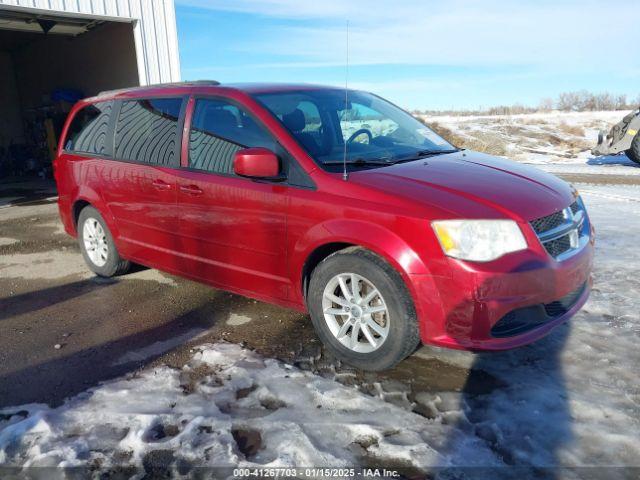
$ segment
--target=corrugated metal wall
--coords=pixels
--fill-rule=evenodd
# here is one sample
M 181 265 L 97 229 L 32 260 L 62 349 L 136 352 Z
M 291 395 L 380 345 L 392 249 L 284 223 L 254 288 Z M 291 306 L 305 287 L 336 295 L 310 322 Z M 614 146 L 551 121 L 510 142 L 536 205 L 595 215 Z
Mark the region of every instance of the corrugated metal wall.
M 0 0 L 0 5 L 30 8 L 44 10 L 51 10 L 53 14 L 60 12 L 64 14 L 80 13 L 98 17 L 105 16 L 105 20 L 135 20 L 134 33 L 140 79 L 140 84 L 150 84 L 180 81 L 180 73 L 177 32 L 174 0 Z

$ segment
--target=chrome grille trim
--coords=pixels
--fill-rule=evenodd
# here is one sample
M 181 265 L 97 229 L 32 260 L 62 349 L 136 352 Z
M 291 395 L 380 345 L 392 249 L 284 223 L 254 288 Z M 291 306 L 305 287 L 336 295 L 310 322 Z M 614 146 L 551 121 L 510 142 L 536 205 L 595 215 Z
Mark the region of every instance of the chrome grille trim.
M 588 243 L 589 233 L 583 233 L 586 217 L 585 211 L 582 204 L 576 201 L 569 206 L 560 211 L 547 216 L 536 219 L 530 222 L 530 224 L 537 235 L 542 245 L 549 254 L 558 261 L 566 260 L 582 249 Z
M 542 243 L 545 243 L 563 236 L 569 233 L 573 230 L 581 227 L 584 220 L 584 214 L 580 210 L 576 216 L 567 214 L 566 209 L 562 211 L 565 216 L 565 219 L 564 223 L 557 227 L 538 235 L 538 236 Z

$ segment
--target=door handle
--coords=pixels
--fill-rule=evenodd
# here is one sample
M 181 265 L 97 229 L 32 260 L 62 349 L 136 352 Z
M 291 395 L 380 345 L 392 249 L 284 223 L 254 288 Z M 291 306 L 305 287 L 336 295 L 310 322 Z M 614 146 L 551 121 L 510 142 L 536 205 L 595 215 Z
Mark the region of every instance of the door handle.
M 159 190 L 169 190 L 172 188 L 171 184 L 170 184 L 159 179 L 157 179 L 152 182 L 153 187 Z
M 180 185 L 180 191 L 191 195 L 200 195 L 204 192 L 198 186 L 194 185 Z

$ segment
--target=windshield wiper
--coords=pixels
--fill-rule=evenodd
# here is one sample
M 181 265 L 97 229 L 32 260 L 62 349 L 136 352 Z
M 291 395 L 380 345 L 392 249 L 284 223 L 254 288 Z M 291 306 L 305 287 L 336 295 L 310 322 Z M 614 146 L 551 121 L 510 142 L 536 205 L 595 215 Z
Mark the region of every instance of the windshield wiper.
M 392 165 L 394 162 L 372 159 L 367 159 L 359 157 L 360 158 L 350 159 L 345 162 L 342 160 L 336 160 L 326 161 L 322 163 L 325 165 L 341 165 L 345 163 L 349 165 Z
M 432 156 L 457 152 L 462 149 L 450 149 L 448 150 L 422 150 L 415 153 L 408 157 L 392 160 L 390 157 L 389 160 L 375 159 L 368 159 L 360 157 L 354 159 L 350 159 L 345 162 L 342 160 L 332 160 L 323 162 L 324 165 L 341 165 L 345 163 L 349 165 L 393 165 L 399 163 L 416 160 Z
M 401 158 L 394 161 L 393 164 L 417 160 L 433 156 L 454 153 L 462 150 L 455 148 L 457 149 L 441 150 L 422 150 L 418 151 L 411 155 L 407 157 Z

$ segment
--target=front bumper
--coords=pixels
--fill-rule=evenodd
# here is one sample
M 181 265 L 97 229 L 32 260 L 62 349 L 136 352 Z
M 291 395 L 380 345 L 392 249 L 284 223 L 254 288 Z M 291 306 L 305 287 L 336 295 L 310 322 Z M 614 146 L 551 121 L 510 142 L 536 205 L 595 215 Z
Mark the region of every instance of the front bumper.
M 416 274 L 412 279 L 414 290 L 419 299 L 417 309 L 421 325 L 421 336 L 423 343 L 450 348 L 473 350 L 505 350 L 528 344 L 544 336 L 557 326 L 572 317 L 587 301 L 591 286 L 591 274 L 594 251 L 592 233 L 588 243 L 574 255 L 562 261 L 553 260 L 543 249 L 537 247 L 506 256 L 489 264 L 476 264 L 450 259 L 451 277 L 425 278 Z M 525 319 L 529 323 L 523 327 L 501 330 L 499 322 L 514 315 L 521 320 Z M 552 310 L 560 299 L 570 299 L 564 309 Z M 436 289 L 439 301 L 422 301 L 426 298 L 433 298 Z M 545 311 L 545 319 L 540 309 Z

